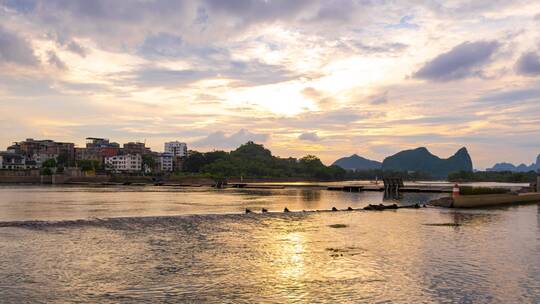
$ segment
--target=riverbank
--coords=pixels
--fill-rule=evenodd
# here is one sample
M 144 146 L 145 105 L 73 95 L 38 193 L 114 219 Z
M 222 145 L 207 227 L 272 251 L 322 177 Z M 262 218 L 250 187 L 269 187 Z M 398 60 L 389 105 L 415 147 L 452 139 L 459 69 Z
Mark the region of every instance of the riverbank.
M 455 197 L 447 197 L 438 199 L 430 202 L 430 205 L 439 207 L 458 208 L 471 208 L 490 207 L 504 205 L 509 205 L 540 202 L 540 193 L 536 192 L 530 192 L 528 193 L 518 193 L 496 194 L 472 195 L 463 195 Z

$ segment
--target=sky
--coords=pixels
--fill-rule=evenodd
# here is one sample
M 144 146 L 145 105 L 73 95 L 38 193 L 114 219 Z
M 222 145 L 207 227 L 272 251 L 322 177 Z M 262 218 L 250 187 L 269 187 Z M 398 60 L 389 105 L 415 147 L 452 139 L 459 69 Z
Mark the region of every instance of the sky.
M 13 142 L 29 138 L 68 141 L 83 146 L 85 137 L 105 137 L 117 142 L 144 141 L 154 150 L 162 151 L 164 141 L 179 140 L 196 150 L 232 149 L 250 140 L 263 144 L 281 157 L 315 154 L 328 164 L 340 157 L 356 154 L 379 161 L 401 150 L 424 146 L 437 155 L 448 158 L 464 145 L 469 150 L 476 168 L 491 167 L 495 162 L 532 163 L 540 152 L 540 2 L 503 0 L 450 1 L 406 0 L 199 0 L 124 0 L 0 0 L 0 150 Z

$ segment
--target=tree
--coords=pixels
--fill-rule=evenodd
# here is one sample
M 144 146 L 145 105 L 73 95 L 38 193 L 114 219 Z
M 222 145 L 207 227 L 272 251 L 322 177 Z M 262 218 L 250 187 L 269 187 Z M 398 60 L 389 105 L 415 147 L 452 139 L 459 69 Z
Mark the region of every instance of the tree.
M 42 165 L 43 168 L 55 168 L 57 167 L 57 163 L 55 159 L 54 158 L 50 158 L 52 159 L 49 159 L 43 162 Z
M 64 152 L 59 154 L 56 160 L 58 165 L 66 166 L 69 165 L 68 162 L 69 159 L 68 154 Z
M 185 171 L 195 173 L 200 172 L 201 169 L 206 163 L 205 159 L 204 154 L 194 151 L 187 157 L 183 165 L 184 172 Z
M 96 171 L 100 166 L 99 167 L 99 162 L 95 160 L 79 160 L 77 163 L 78 167 L 80 167 L 82 172 L 89 172 Z
M 150 171 L 156 166 L 156 162 L 154 157 L 150 154 L 143 154 L 142 157 L 142 170 L 145 171 L 149 170 Z

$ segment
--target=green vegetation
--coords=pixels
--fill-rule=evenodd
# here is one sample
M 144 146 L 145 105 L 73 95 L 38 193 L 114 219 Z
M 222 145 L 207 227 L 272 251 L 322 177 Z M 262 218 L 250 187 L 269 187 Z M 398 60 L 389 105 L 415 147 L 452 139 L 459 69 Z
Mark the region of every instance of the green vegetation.
M 78 161 L 77 162 L 77 166 L 82 169 L 80 170 L 83 172 L 90 172 L 95 171 L 101 169 L 101 167 L 99 161 L 95 160 L 80 160 Z
M 41 174 L 44 175 L 51 175 L 56 171 L 57 163 L 55 159 L 54 158 L 44 161 L 42 164 Z
M 273 156 L 270 151 L 263 146 L 249 141 L 232 152 L 216 151 L 204 153 L 191 151 L 183 165 L 183 172 L 177 173 L 190 175 L 209 176 L 217 178 L 298 178 L 322 180 L 352 180 L 356 179 L 369 180 L 386 177 L 400 177 L 406 180 L 430 180 L 434 178 L 425 172 L 410 172 L 384 171 L 380 169 L 367 170 L 347 171 L 337 165 L 325 166 L 315 155 L 308 155 L 299 159 L 291 158 L 281 158 Z
M 157 164 L 155 159 L 152 155 L 148 154 L 143 154 L 142 157 L 142 163 L 141 170 L 144 171 L 147 169 L 148 169 L 152 170 Z
M 481 187 L 461 186 L 460 189 L 460 194 L 463 195 L 473 195 L 494 194 L 502 194 L 510 192 L 510 189 L 504 188 L 497 188 Z
M 252 142 L 248 142 L 235 150 L 229 153 L 222 151 L 217 151 L 205 153 L 193 152 L 188 156 L 184 164 L 184 171 L 194 173 L 198 173 L 207 174 L 219 178 L 237 178 L 241 177 L 250 178 L 291 178 L 289 177 L 324 180 L 335 180 L 345 178 L 346 171 L 340 167 L 334 166 L 325 166 L 316 156 L 308 155 L 298 160 L 293 158 L 281 158 L 273 156 L 270 151 L 263 146 Z
M 49 159 L 43 162 L 42 165 L 43 168 L 55 168 L 57 167 L 57 163 L 55 159 L 54 158 L 50 158 L 52 159 Z
M 506 171 L 502 172 L 490 171 L 472 172 L 460 171 L 458 172 L 450 173 L 448 176 L 448 180 L 454 182 L 507 182 L 524 183 L 528 183 L 536 181 L 537 174 L 533 171 L 527 172 L 514 172 Z
M 72 160 L 70 160 L 70 158 L 68 154 L 66 153 L 60 153 L 56 159 L 56 164 L 57 162 L 58 166 L 69 167 L 74 165 L 76 163 Z

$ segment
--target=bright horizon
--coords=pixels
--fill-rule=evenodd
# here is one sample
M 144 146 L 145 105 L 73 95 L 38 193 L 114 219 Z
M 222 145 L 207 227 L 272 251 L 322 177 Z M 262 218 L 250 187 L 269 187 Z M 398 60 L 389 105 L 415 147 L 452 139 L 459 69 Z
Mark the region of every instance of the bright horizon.
M 164 141 L 184 141 L 193 150 L 230 150 L 250 140 L 263 144 L 277 156 L 296 157 L 314 153 L 328 165 L 339 158 L 355 154 L 379 161 L 402 150 L 424 146 L 440 158 L 447 158 L 463 146 L 467 148 L 476 168 L 483 169 L 499 162 L 532 164 L 540 152 L 540 31 L 540 4 L 529 1 L 454 1 L 417 3 L 413 0 L 395 3 L 356 1 L 220 1 L 216 0 L 192 1 L 7 1 L 0 1 L 0 149 L 27 138 L 67 141 L 84 147 L 85 137 L 104 137 L 120 143 L 145 140 L 153 150 L 162 151 Z

